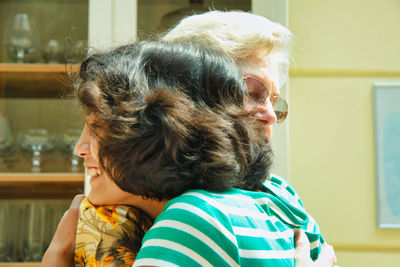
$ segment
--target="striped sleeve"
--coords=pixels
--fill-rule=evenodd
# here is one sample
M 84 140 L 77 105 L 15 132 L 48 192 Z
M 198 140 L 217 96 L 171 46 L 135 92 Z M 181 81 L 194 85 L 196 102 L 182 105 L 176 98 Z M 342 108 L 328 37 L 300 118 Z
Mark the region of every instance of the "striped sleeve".
M 143 240 L 142 247 L 136 259 L 134 266 L 143 266 L 163 260 L 162 266 L 239 266 L 239 259 L 236 239 L 230 226 L 228 218 L 218 209 L 207 203 L 201 199 L 191 195 L 178 197 L 180 201 L 170 201 L 151 229 L 146 234 Z

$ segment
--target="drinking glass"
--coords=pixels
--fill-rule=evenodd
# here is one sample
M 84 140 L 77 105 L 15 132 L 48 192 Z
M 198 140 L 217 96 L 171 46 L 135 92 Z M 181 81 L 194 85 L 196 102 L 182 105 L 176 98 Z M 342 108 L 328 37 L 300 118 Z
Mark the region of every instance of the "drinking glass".
M 14 200 L 9 202 L 9 219 L 7 229 L 9 237 L 9 256 L 12 262 L 22 262 L 24 259 L 24 250 L 27 245 L 27 237 L 29 222 L 29 212 L 30 204 L 25 200 Z
M 13 139 L 8 122 L 7 118 L 0 114 L 0 153 L 3 154 L 8 147 L 12 144 Z
M 10 226 L 10 219 L 9 206 L 7 202 L 5 201 L 1 201 L 0 204 L 0 262 L 7 262 L 11 261 L 10 252 L 10 234 L 8 230 L 9 230 Z
M 46 63 L 55 64 L 59 62 L 60 60 L 61 49 L 59 44 L 57 40 L 51 38 L 43 50 L 42 53 L 43 58 Z
M 15 61 L 19 63 L 23 63 L 25 59 L 25 55 L 32 52 L 36 50 L 39 44 L 39 36 L 36 27 L 35 21 L 25 13 L 19 13 L 9 18 L 6 33 L 6 44 L 11 58 L 17 60 Z
M 24 261 L 28 261 L 35 262 L 41 261 L 43 253 L 44 237 L 45 231 L 48 230 L 44 228 L 45 224 L 44 225 L 45 215 L 45 204 L 41 201 L 35 201 L 30 204 L 29 215 L 29 220 L 27 240 L 27 245 L 24 251 Z
M 19 138 L 20 140 L 20 145 L 22 149 L 32 152 L 32 167 L 31 171 L 35 173 L 41 172 L 41 162 L 42 152 L 50 151 L 53 147 L 53 143 L 51 142 L 51 138 L 46 129 L 29 129 L 25 134 L 21 134 Z
M 62 150 L 69 156 L 70 160 L 71 168 L 71 172 L 79 172 L 81 168 L 80 162 L 80 158 L 76 155 L 75 156 L 74 149 L 75 145 L 78 141 L 80 137 L 81 133 L 81 129 L 71 128 L 72 129 L 67 129 L 67 130 L 63 135 L 60 142 L 62 147 Z
M 0 114 L 0 171 L 3 171 L 7 169 L 6 165 L 3 158 L 11 153 L 13 141 L 13 139 L 7 119 L 7 118 Z

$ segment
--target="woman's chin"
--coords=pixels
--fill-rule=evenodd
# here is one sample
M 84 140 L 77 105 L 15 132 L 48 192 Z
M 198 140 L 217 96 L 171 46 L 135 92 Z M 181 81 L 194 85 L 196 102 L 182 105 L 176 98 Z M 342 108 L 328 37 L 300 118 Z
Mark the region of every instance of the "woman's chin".
M 90 203 L 92 203 L 94 205 L 105 205 L 104 199 L 101 199 L 101 196 L 100 198 L 96 196 L 96 195 L 91 192 L 90 192 L 87 197 Z
M 87 197 L 90 203 L 91 203 L 94 205 L 114 205 L 123 204 L 122 201 L 118 201 L 114 199 L 106 199 L 103 195 L 99 196 L 97 196 L 94 194 L 89 193 Z

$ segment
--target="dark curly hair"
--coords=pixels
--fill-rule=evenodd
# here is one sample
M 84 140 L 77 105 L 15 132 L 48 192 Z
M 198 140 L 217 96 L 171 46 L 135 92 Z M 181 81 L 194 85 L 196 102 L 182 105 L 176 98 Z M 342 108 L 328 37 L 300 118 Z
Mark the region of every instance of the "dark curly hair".
M 249 113 L 244 111 L 243 104 L 246 94 L 244 82 L 234 61 L 213 50 L 188 42 L 142 41 L 114 49 L 108 52 L 91 54 L 80 66 L 79 78 L 76 84 L 77 95 L 87 114 L 94 118 L 89 125 L 98 138 L 100 164 L 120 188 L 133 194 L 155 199 L 171 199 L 190 189 L 222 190 L 233 187 L 251 190 L 257 190 L 268 176 L 268 172 L 272 161 L 272 152 L 261 126 L 252 119 Z

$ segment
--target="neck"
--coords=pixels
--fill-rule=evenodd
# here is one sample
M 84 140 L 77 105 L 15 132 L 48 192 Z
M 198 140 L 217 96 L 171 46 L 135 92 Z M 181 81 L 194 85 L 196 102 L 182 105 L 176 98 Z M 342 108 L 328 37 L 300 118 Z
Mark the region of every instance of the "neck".
M 169 200 L 163 200 L 161 201 L 149 199 L 145 199 L 140 196 L 137 196 L 138 200 L 137 198 L 132 204 L 134 206 L 142 210 L 152 218 L 153 220 L 157 218 L 158 216 L 162 211 L 168 201 Z

